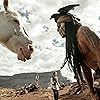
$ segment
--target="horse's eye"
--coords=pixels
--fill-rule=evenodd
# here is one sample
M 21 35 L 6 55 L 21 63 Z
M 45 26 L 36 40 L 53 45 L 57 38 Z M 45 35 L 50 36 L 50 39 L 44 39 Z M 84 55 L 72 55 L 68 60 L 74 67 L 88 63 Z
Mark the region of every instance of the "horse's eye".
M 12 20 L 19 25 L 20 24 L 18 20 L 16 19 Z

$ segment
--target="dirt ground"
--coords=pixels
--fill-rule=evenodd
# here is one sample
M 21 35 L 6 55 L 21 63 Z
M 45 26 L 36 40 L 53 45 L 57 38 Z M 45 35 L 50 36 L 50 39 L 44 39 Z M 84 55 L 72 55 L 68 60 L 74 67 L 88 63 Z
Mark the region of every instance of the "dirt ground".
M 53 93 L 51 89 L 43 89 L 41 88 L 36 91 L 31 92 L 26 94 L 20 95 L 15 95 L 15 90 L 12 90 L 8 89 L 10 90 L 5 89 L 7 90 L 3 89 L 4 90 L 1 89 L 0 91 L 3 91 L 3 93 L 0 92 L 1 94 L 0 93 L 1 97 L 0 95 L 0 100 L 54 100 L 53 97 Z M 75 84 L 73 88 L 72 85 L 68 85 L 60 89 L 59 94 L 59 100 L 91 100 L 88 88 L 87 87 L 86 85 L 84 88 L 84 92 L 79 94 L 74 94 L 76 95 L 73 94 L 75 90 L 75 88 L 74 90 Z

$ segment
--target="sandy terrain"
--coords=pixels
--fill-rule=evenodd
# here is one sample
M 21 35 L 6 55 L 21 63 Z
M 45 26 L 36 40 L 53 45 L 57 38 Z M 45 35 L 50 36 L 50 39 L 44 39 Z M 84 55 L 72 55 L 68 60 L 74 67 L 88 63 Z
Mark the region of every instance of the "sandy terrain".
M 44 89 L 40 88 L 36 91 L 21 95 L 15 95 L 16 91 L 15 93 L 15 90 L 9 89 L 2 89 L 1 87 L 0 91 L 4 91 L 2 92 L 0 92 L 1 94 L 0 93 L 1 97 L 0 95 L 0 100 L 53 100 L 53 94 L 51 89 Z M 84 92 L 79 94 L 73 95 L 72 96 L 73 92 L 73 89 L 71 85 L 68 85 L 66 86 L 59 91 L 59 100 L 91 100 L 89 92 L 87 88 L 87 86 L 85 86 L 84 91 Z

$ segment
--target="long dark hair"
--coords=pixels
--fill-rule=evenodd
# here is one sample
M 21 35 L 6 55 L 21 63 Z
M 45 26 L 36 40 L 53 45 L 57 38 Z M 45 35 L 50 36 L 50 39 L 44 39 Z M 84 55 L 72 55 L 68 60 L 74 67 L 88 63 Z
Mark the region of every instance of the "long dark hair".
M 80 23 L 79 23 L 71 17 L 72 19 L 72 21 L 70 22 L 65 22 L 65 31 L 66 45 L 66 55 L 64 63 L 63 67 L 64 65 L 65 67 L 66 62 L 68 62 L 68 67 L 69 67 L 71 71 L 73 71 L 78 82 L 79 84 L 79 79 L 82 79 L 83 80 L 81 69 L 81 65 L 83 61 L 82 56 L 79 50 L 78 45 L 77 38 L 76 37 L 76 33 L 78 29 L 81 25 Z

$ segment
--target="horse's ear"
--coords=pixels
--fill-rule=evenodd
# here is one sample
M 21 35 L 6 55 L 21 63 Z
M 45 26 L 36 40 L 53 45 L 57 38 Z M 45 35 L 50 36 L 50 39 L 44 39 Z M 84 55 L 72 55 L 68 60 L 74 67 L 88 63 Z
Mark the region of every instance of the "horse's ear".
M 8 0 L 4 0 L 3 4 L 5 11 L 8 11 Z

